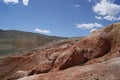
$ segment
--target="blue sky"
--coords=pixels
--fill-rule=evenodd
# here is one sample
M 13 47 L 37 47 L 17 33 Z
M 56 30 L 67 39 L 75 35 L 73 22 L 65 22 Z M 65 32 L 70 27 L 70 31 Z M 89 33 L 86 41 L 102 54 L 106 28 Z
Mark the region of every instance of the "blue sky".
M 58 36 L 69 37 L 84 36 L 88 35 L 91 31 L 101 28 L 104 26 L 111 24 L 115 22 L 119 22 L 120 20 L 120 0 L 0 0 L 0 29 L 9 30 L 19 30 L 37 33 L 42 33 L 42 34 Z

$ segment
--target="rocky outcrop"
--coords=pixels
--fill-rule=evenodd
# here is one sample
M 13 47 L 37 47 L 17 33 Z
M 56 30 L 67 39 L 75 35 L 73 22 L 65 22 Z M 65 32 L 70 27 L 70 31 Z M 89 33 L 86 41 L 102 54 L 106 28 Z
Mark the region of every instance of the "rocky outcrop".
M 9 80 L 14 80 L 19 78 L 24 77 L 28 75 L 28 72 L 26 71 L 17 71 L 17 72 L 13 74 Z
M 108 34 L 98 33 L 96 34 L 94 34 L 80 41 L 76 46 L 82 50 L 82 53 L 84 53 L 84 56 L 89 59 L 91 59 L 99 57 L 104 55 L 110 51 L 111 45 L 110 41 L 107 35 Z
M 111 45 L 110 50 L 107 54 L 101 57 L 93 59 L 87 62 L 86 64 L 90 64 L 97 63 L 111 59 L 111 58 L 120 57 L 120 23 L 114 23 L 116 24 L 109 25 L 109 26 L 102 29 L 96 31 L 92 33 L 92 35 L 98 33 L 104 33 L 105 34 L 106 32 Z
M 95 34 L 81 40 L 70 48 L 71 49 L 68 49 L 61 53 L 57 58 L 55 62 L 52 70 L 61 70 L 77 65 L 82 64 L 89 60 L 99 57 L 103 56 L 104 55 L 110 51 L 111 45 L 110 41 L 107 36 L 107 34 L 102 35 L 100 32 L 99 34 Z
M 107 72 L 104 71 L 106 71 L 110 72 L 109 75 L 115 74 L 113 76 L 117 75 L 120 73 L 119 71 L 119 62 L 117 62 L 117 60 L 120 61 L 120 58 L 117 58 L 115 57 L 119 57 L 120 55 L 120 35 L 120 24 L 115 24 L 104 28 L 104 29 L 99 30 L 94 32 L 89 36 L 80 40 L 81 41 L 71 42 L 65 42 L 59 43 L 54 46 L 41 50 L 35 53 L 27 54 L 23 56 L 17 57 L 10 57 L 0 60 L 0 72 L 3 74 L 4 72 L 4 77 L 3 75 L 2 78 L 3 80 L 10 79 L 15 79 L 26 76 L 28 77 L 22 78 L 19 80 L 47 80 L 45 79 L 52 80 L 79 80 L 77 79 L 84 80 L 105 80 L 108 76 Z M 110 61 L 105 62 L 105 64 L 104 65 L 104 61 L 108 60 L 111 59 Z M 116 77 L 119 80 L 119 76 Z M 110 65 L 112 67 L 109 69 Z M 24 75 L 24 72 L 28 72 L 26 73 Z M 111 58 L 116 58 L 114 61 L 114 59 Z M 22 71 L 19 73 L 17 72 Z M 11 66 L 10 68 L 8 67 Z M 118 66 L 118 67 L 114 67 L 117 66 Z M 115 71 L 117 71 L 118 69 L 118 72 Z M 100 76 L 103 75 L 102 77 Z M 98 76 L 97 78 L 95 77 Z
M 120 57 L 112 59 L 111 60 L 105 61 L 101 63 L 97 63 L 92 65 L 80 66 L 73 67 L 65 70 L 63 71 L 53 72 L 44 74 L 40 74 L 31 76 L 27 76 L 23 78 L 17 79 L 18 80 L 120 80 L 120 75 L 119 77 L 120 71 Z

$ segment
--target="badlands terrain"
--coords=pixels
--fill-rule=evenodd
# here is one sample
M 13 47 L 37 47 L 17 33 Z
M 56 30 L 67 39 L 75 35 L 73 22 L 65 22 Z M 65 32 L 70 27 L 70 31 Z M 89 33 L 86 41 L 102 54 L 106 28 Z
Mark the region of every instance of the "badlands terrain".
M 120 80 L 120 23 L 115 23 L 98 30 L 94 31 L 88 36 L 83 38 L 71 40 L 71 39 L 60 41 L 52 46 L 50 46 L 32 53 L 27 53 L 23 55 L 17 56 L 10 56 L 2 58 L 0 58 L 0 80 Z M 32 44 L 29 45 L 32 47 Z

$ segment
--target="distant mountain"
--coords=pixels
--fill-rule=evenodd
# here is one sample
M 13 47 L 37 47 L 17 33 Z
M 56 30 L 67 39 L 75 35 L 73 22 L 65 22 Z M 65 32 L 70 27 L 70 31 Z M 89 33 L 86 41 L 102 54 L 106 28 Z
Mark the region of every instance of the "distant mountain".
M 36 48 L 42 46 L 46 45 L 53 41 L 61 40 L 62 39 L 66 39 L 62 37 L 50 36 L 45 35 L 41 34 L 34 33 L 21 31 L 13 30 L 4 30 L 0 29 L 0 55 L 12 53 L 17 53 L 15 52 L 21 53 L 22 50 L 23 54 L 25 50 L 25 52 L 27 51 L 29 52 L 30 50 L 30 52 Z
M 4 30 L 0 29 L 0 32 L 4 32 Z

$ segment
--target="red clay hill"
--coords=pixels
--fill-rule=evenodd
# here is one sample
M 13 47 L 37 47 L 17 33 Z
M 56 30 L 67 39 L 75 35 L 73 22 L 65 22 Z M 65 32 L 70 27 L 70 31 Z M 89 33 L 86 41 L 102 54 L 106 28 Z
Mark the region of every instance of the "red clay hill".
M 78 41 L 74 42 L 68 40 L 67 42 L 63 42 L 59 43 L 52 47 L 47 48 L 34 53 L 28 54 L 22 56 L 14 57 L 8 57 L 0 59 L 0 76 L 1 80 L 120 80 L 120 34 L 120 23 L 116 23 L 111 25 L 110 25 L 102 29 L 94 31 L 93 33 L 86 37 Z

